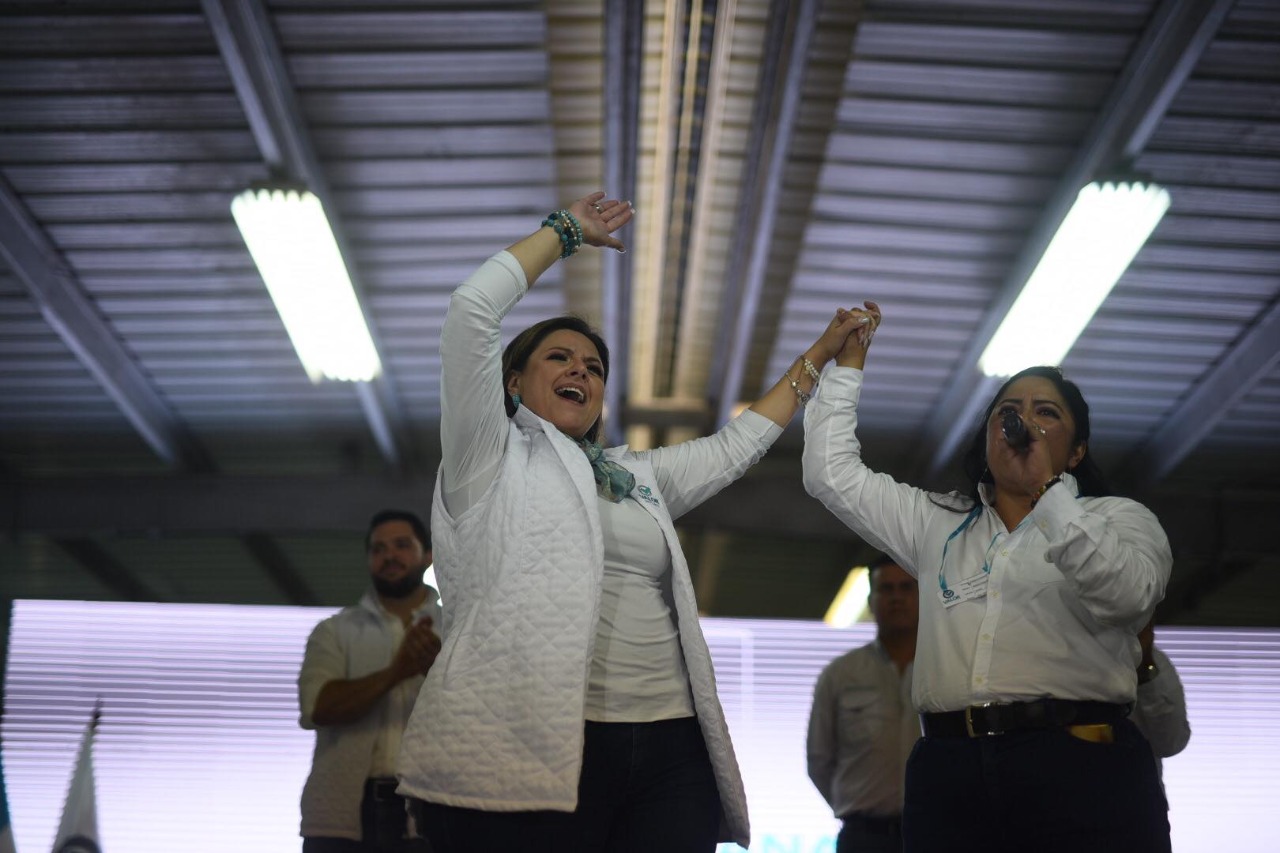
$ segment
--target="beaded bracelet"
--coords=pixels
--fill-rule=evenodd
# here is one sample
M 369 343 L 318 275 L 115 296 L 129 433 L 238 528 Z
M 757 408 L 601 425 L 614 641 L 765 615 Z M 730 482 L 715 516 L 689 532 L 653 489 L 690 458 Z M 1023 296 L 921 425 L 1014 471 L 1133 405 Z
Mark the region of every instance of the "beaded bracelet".
M 545 227 L 552 227 L 556 232 L 562 244 L 561 259 L 571 257 L 581 245 L 580 230 L 574 226 L 578 225 L 575 219 L 567 210 L 559 210 L 551 213 L 541 224 Z
M 559 257 L 563 259 L 571 257 L 581 246 L 583 242 L 583 234 L 578 220 L 566 208 L 553 212 L 541 223 L 541 227 L 552 227 L 556 232 L 562 244 L 562 251 Z
M 567 210 L 563 211 L 569 220 L 573 228 L 576 242 L 575 250 L 583 244 L 584 238 L 583 232 L 579 220 Z
M 806 357 L 802 357 L 801 359 L 804 370 L 811 378 L 816 386 L 820 379 L 820 374 L 813 363 Z
M 1046 483 L 1033 495 L 1030 506 L 1034 508 L 1038 502 L 1051 487 L 1062 481 L 1062 476 L 1059 474 Z

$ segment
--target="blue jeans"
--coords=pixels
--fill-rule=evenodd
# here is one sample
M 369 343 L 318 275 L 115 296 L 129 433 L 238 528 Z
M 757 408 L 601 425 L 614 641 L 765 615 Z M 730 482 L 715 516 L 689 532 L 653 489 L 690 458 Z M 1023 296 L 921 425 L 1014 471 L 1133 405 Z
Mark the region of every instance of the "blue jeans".
M 925 737 L 918 741 L 907 764 L 903 833 L 906 853 L 1026 853 L 1170 853 L 1167 806 L 1150 746 L 1129 720 L 1116 724 L 1113 744 L 1084 741 L 1061 729 L 1016 732 L 990 737 Z
M 422 826 L 436 853 L 652 853 L 712 853 L 716 846 L 721 813 L 719 796 L 708 754 L 696 717 L 645 723 L 610 723 L 586 722 L 583 764 L 579 782 L 578 805 L 575 811 L 490 812 L 419 802 Z

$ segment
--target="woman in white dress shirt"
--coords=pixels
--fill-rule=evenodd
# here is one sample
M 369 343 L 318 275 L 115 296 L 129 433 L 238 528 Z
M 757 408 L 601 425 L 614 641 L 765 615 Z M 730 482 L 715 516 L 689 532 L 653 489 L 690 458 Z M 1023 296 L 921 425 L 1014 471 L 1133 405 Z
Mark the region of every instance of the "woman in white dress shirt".
M 847 340 L 806 411 L 805 487 L 858 534 L 895 556 L 919 581 L 921 614 L 912 692 L 924 733 L 908 763 L 903 830 L 906 851 L 1003 851 L 1168 851 L 1169 839 L 1165 805 L 1151 751 L 1126 715 L 1136 696 L 1137 635 L 1164 594 L 1172 560 L 1166 536 L 1153 514 L 1137 502 L 1108 495 L 1089 452 L 1089 412 L 1080 391 L 1055 368 L 1032 367 L 1007 380 L 990 402 L 964 462 L 973 486 L 968 495 L 929 493 L 867 469 L 854 431 L 866 353 L 881 315 L 875 304 L 836 316 L 866 315 L 872 322 Z
M 401 793 L 411 796 L 435 852 L 490 851 L 709 853 L 720 839 L 749 844 L 745 797 L 701 630 L 693 587 L 672 521 L 733 482 L 765 453 L 811 390 L 819 369 L 836 353 L 856 318 L 831 327 L 760 400 L 712 436 L 646 452 L 598 446 L 609 355 L 605 342 L 577 317 L 554 318 L 523 331 L 500 356 L 500 320 L 545 270 L 583 245 L 623 248 L 612 234 L 632 218 L 631 206 L 596 193 L 550 215 L 539 230 L 490 259 L 454 292 L 442 336 L 442 462 L 433 509 L 434 559 L 444 611 L 443 644 L 405 734 L 400 760 Z

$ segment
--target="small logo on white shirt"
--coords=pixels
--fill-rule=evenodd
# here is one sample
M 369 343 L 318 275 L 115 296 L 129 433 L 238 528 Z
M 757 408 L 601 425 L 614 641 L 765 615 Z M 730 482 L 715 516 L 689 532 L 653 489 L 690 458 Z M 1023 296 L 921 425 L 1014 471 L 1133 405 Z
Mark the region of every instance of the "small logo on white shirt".
M 654 495 L 651 488 L 645 485 L 639 485 L 636 489 L 636 493 L 639 499 L 643 500 L 654 506 L 660 506 L 660 499 Z

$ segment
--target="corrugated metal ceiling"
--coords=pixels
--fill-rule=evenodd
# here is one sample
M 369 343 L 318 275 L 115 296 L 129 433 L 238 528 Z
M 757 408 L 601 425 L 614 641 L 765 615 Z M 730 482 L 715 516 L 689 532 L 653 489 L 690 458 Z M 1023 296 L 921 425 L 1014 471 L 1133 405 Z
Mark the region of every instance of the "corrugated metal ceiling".
M 951 453 L 937 453 L 968 427 L 965 393 L 984 388 L 972 366 L 1024 258 L 1085 161 L 1091 175 L 1133 168 L 1170 188 L 1173 208 L 1065 361 L 1094 406 L 1095 447 L 1121 480 L 1162 510 L 1179 555 L 1169 619 L 1266 622 L 1280 550 L 1257 534 L 1280 508 L 1280 89 L 1280 1 L 1156 2 L 705 0 L 486 2 L 183 0 L 110 4 L 30 1 L 0 7 L 0 503 L 9 522 L 0 550 L 4 594 L 274 602 L 344 603 L 360 585 L 358 529 L 382 502 L 426 506 L 437 452 L 438 333 L 451 289 L 486 255 L 528 232 L 549 209 L 612 180 L 640 211 L 623 260 L 591 254 L 555 269 L 510 316 L 507 332 L 568 309 L 601 323 L 627 365 L 612 385 L 611 426 L 639 444 L 697 434 L 776 377 L 811 341 L 837 305 L 876 298 L 887 317 L 869 365 L 863 420 L 871 461 L 915 482 L 949 483 Z M 310 182 L 329 199 L 384 360 L 385 378 L 366 390 L 308 381 L 228 214 L 233 194 L 277 175 Z M 867 552 L 801 493 L 794 430 L 756 473 L 684 522 L 704 608 L 715 614 L 819 616 L 849 563 Z

